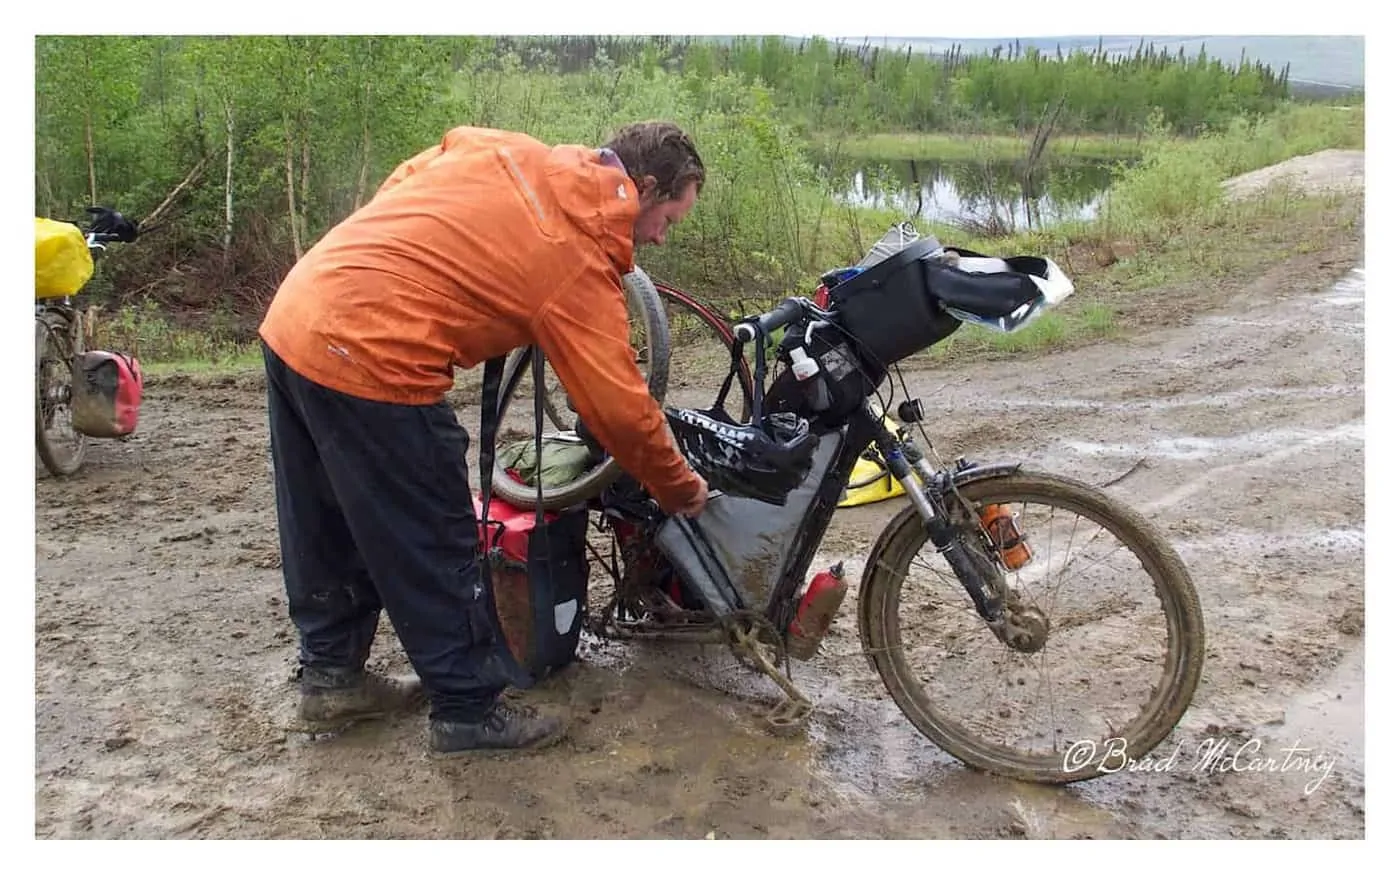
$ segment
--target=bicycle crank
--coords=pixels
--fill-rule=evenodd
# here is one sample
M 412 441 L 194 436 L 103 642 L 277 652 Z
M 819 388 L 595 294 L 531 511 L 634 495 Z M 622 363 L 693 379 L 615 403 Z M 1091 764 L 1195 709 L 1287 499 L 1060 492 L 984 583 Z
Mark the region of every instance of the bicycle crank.
M 785 700 L 777 704 L 765 714 L 764 719 L 769 731 L 778 736 L 790 736 L 800 732 L 812 714 L 813 706 L 810 700 L 777 668 L 764 651 L 759 630 L 752 623 L 734 624 L 730 629 L 730 646 L 740 660 L 773 680 L 785 695 Z

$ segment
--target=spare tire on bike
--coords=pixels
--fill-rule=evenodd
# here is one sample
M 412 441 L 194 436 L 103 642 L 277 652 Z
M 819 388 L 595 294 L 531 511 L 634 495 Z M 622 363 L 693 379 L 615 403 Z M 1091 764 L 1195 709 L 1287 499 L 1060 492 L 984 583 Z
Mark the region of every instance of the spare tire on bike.
M 542 451 L 537 459 L 534 439 L 523 439 L 507 445 L 498 454 L 498 458 L 506 473 L 522 484 L 533 487 L 540 478 L 545 488 L 555 489 L 566 487 L 579 479 L 604 459 L 602 453 L 592 448 L 583 437 L 575 433 L 561 433 L 542 438 Z

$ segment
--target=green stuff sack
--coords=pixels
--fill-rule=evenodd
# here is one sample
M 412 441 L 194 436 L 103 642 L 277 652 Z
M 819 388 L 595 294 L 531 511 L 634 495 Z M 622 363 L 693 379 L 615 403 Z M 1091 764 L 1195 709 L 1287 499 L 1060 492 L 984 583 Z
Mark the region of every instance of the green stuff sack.
M 543 465 L 537 464 L 534 438 L 527 439 L 509 444 L 498 455 L 503 468 L 518 481 L 530 486 L 536 486 L 537 478 L 542 476 L 544 488 L 557 488 L 569 485 L 580 478 L 600 461 L 580 438 L 569 436 L 549 436 L 543 440 Z

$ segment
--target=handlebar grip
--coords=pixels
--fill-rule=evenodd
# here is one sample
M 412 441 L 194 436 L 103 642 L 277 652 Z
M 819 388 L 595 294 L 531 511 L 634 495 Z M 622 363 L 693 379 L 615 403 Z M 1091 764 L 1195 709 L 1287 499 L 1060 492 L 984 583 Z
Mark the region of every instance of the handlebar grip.
M 755 339 L 759 333 L 767 334 L 794 321 L 804 312 L 805 302 L 803 298 L 789 297 L 777 307 L 761 315 L 755 320 L 748 320 L 733 326 L 736 339 L 742 342 L 747 342 Z

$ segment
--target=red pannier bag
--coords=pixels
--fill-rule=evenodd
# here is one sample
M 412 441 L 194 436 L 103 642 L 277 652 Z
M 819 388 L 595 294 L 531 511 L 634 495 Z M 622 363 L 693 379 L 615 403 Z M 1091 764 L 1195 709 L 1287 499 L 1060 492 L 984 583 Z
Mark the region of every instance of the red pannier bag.
M 584 506 L 540 514 L 513 506 L 496 497 L 490 500 L 490 514 L 482 514 L 480 496 L 472 496 L 481 539 L 483 558 L 489 568 L 497 618 L 509 651 L 533 683 L 575 660 L 585 613 L 589 570 L 586 554 L 588 513 Z
M 133 356 L 105 351 L 90 351 L 78 355 L 74 363 L 74 380 L 72 406 L 72 425 L 76 431 L 92 437 L 113 438 L 130 435 L 137 427 L 143 389 L 143 379 L 139 363 Z
M 543 510 L 543 480 L 536 471 L 537 506 L 526 510 L 491 496 L 491 481 L 495 463 L 495 443 L 499 422 L 499 394 L 506 356 L 485 362 L 482 390 L 482 426 L 479 438 L 481 490 L 471 498 L 479 527 L 481 568 L 494 616 L 488 611 L 486 621 L 494 619 L 501 634 L 497 642 L 510 658 L 507 670 L 514 686 L 526 689 L 575 660 L 586 610 L 589 569 L 587 551 L 588 510 L 586 504 L 549 512 Z M 535 460 L 543 458 L 543 378 L 544 354 L 535 346 L 532 357 L 533 379 L 535 387 Z

